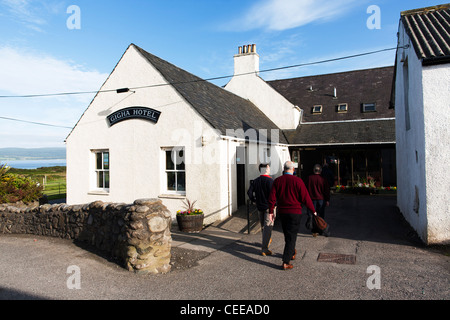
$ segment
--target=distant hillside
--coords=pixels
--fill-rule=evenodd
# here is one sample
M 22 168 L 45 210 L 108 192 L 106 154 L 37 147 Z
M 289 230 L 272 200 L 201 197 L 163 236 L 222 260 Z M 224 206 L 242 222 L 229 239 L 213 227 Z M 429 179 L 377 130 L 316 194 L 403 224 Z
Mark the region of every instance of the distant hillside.
M 37 160 L 60 159 L 66 159 L 66 148 L 0 148 L 0 160 Z

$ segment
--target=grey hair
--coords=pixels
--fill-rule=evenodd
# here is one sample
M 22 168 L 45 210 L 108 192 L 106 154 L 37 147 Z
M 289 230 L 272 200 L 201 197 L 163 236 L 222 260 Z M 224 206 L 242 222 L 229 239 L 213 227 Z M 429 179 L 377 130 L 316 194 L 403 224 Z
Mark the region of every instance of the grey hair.
M 284 165 L 284 170 L 286 171 L 294 168 L 294 163 L 291 161 L 286 161 Z
M 321 165 L 317 164 L 315 164 L 313 169 L 314 173 L 319 174 L 322 172 L 322 168 Z

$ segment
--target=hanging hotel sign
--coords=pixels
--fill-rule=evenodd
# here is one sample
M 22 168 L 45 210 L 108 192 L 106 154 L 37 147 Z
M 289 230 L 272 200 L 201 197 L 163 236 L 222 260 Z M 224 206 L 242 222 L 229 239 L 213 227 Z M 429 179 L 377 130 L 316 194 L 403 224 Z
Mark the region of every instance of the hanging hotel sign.
M 140 119 L 147 120 L 152 122 L 157 123 L 160 116 L 161 112 L 153 109 L 144 107 L 134 106 L 135 107 L 130 107 L 119 110 L 106 117 L 110 126 L 112 126 L 120 122 L 125 120 L 136 119 Z

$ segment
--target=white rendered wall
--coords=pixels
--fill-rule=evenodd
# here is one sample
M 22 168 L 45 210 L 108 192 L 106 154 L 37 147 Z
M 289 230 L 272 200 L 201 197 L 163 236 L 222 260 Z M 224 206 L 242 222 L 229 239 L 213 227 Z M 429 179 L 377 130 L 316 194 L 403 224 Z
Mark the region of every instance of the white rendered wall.
M 414 50 L 402 25 L 400 25 L 399 34 L 399 46 L 410 45 L 409 49 L 399 49 L 397 57 L 395 110 L 396 114 L 397 186 L 397 205 L 407 221 L 417 232 L 423 241 L 428 244 L 450 243 L 450 198 L 449 194 L 450 186 L 447 169 L 450 164 L 450 136 L 449 129 L 450 73 L 449 64 L 423 67 Z M 407 61 L 409 80 L 409 108 L 410 130 L 406 130 L 406 121 L 404 87 L 405 82 L 403 67 Z
M 450 176 L 449 172 L 450 164 L 450 64 L 441 64 L 443 65 L 427 66 L 423 67 L 423 87 L 424 105 L 425 137 L 425 161 L 426 183 L 426 200 L 428 223 L 427 227 L 428 237 L 427 242 L 431 244 L 436 243 L 450 243 Z
M 410 44 L 409 49 L 400 49 L 397 56 L 396 85 L 396 99 L 395 103 L 396 121 L 397 199 L 397 205 L 407 221 L 418 233 L 422 240 L 426 241 L 427 237 L 426 227 L 427 223 L 426 210 L 425 158 L 424 121 L 422 78 L 422 64 L 418 59 L 408 37 L 401 25 L 399 36 L 400 41 L 399 46 Z M 404 68 L 405 62 L 407 62 L 409 87 L 408 93 L 410 130 L 406 130 L 406 124 L 405 89 Z
M 300 111 L 285 98 L 258 76 L 259 66 L 259 56 L 255 53 L 247 53 L 234 56 L 235 64 L 235 75 L 225 87 L 229 91 L 249 100 L 254 104 L 281 129 L 296 129 L 299 123 L 300 117 Z M 250 74 L 244 74 L 250 72 Z
M 185 197 L 191 200 L 197 200 L 196 207 L 203 209 L 207 217 L 215 220 L 211 213 L 221 218 L 227 217 L 228 207 L 227 197 L 222 194 L 223 190 L 227 190 L 228 181 L 220 163 L 213 161 L 203 161 L 204 155 L 210 153 L 207 146 L 202 146 L 201 138 L 203 134 L 217 139 L 218 137 L 203 119 L 170 85 L 152 88 L 142 89 L 131 92 L 118 94 L 115 92 L 99 93 L 95 98 L 67 139 L 67 203 L 72 204 L 80 204 L 95 201 L 132 203 L 135 199 L 159 197 L 172 213 L 174 218 L 177 210 L 182 209 L 182 201 Z M 164 79 L 154 67 L 146 61 L 134 47 L 130 46 L 104 85 L 101 90 L 165 83 Z M 162 180 L 164 167 L 162 147 L 184 146 L 186 150 L 186 196 L 164 195 Z M 110 193 L 93 192 L 94 165 L 91 150 L 107 149 L 110 153 Z M 157 124 L 137 119 L 123 121 L 109 128 L 105 116 L 129 106 L 144 106 L 161 111 L 161 115 Z M 216 158 L 225 159 L 223 143 L 219 138 Z

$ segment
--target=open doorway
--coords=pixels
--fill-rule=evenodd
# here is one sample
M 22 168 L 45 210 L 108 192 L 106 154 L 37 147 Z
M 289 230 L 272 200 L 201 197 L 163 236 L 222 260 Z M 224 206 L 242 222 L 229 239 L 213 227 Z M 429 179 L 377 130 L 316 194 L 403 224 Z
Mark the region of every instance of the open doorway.
M 244 146 L 242 147 L 237 147 L 236 152 L 236 169 L 237 197 L 237 201 L 238 207 L 242 206 L 246 204 L 246 200 L 245 179 L 246 174 L 245 170 L 246 156 L 246 147 Z

